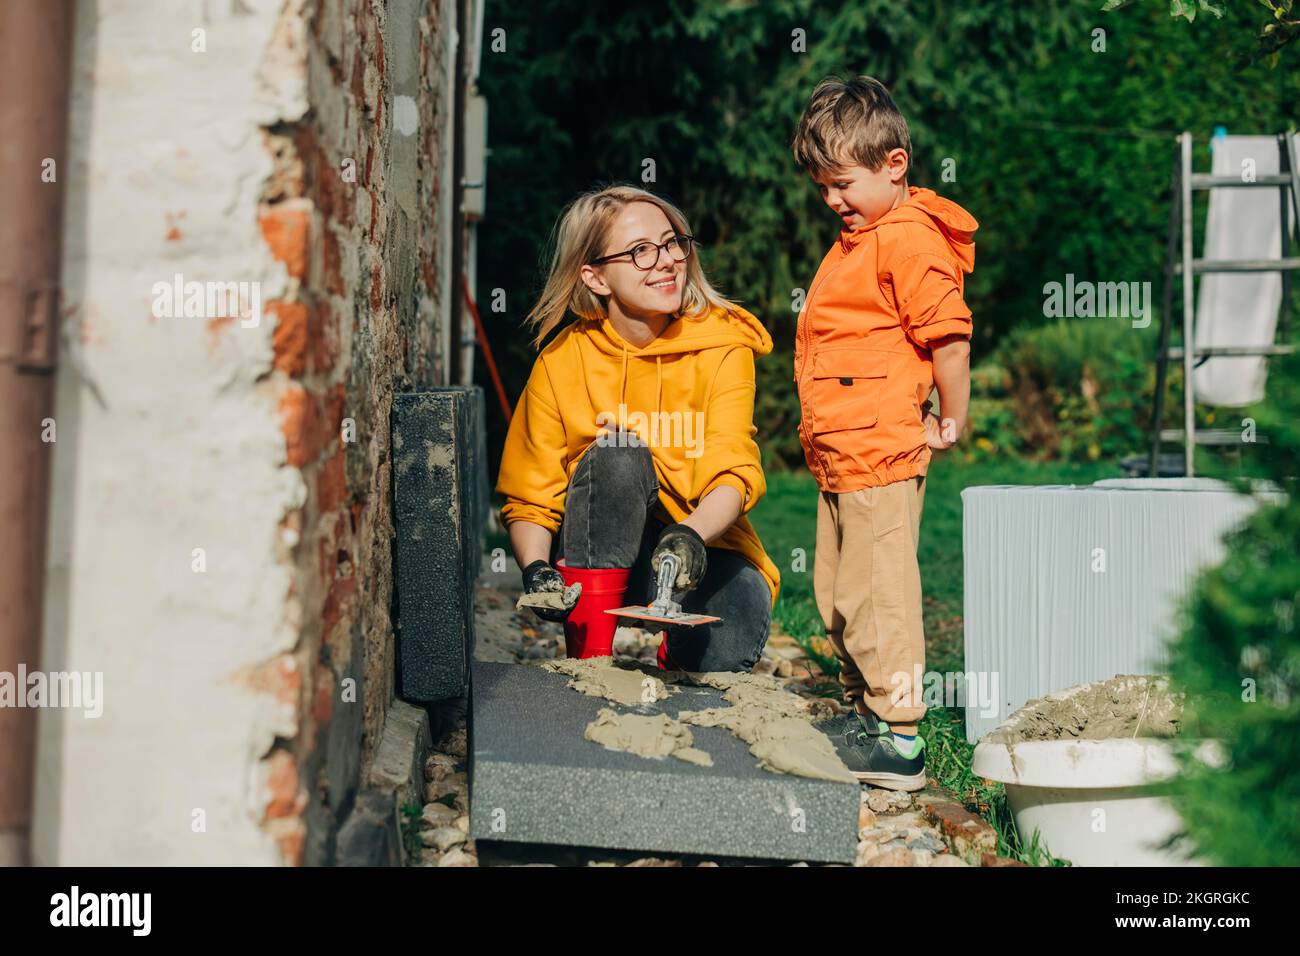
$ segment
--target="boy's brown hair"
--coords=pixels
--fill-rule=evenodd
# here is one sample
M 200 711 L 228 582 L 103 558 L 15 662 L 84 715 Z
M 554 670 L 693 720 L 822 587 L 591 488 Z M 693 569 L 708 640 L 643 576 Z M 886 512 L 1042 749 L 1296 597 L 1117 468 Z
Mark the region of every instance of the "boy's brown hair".
M 832 76 L 820 81 L 804 110 L 791 143 L 794 158 L 801 168 L 815 176 L 849 165 L 857 164 L 874 171 L 883 166 L 890 151 L 902 147 L 911 158 L 911 143 L 906 121 L 883 84 L 872 77 L 858 76 L 847 80 Z

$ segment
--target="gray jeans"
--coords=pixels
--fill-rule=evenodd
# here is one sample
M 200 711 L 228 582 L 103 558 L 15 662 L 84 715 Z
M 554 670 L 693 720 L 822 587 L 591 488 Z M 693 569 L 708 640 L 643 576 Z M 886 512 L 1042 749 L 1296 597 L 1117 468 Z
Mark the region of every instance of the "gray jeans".
M 563 556 L 572 567 L 631 568 L 626 604 L 649 604 L 654 598 L 655 583 L 649 566 L 652 553 L 665 524 L 651 514 L 658 497 L 659 486 L 650 449 L 644 445 L 593 444 L 581 457 L 568 487 L 561 531 L 553 537 L 551 563 Z M 667 628 L 668 651 L 675 663 L 689 671 L 750 671 L 757 662 L 768 637 L 771 620 L 771 591 L 758 569 L 736 551 L 708 546 L 706 571 L 702 583 L 691 591 L 675 595 L 686 612 L 720 616 L 721 621 L 693 627 Z M 646 621 L 647 631 L 658 626 Z

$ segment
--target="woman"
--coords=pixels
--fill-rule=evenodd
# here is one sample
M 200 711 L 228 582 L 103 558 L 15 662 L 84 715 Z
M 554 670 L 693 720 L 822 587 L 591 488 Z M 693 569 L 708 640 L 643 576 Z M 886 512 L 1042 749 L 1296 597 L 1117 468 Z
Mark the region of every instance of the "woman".
M 754 316 L 718 295 L 703 275 L 684 216 L 674 206 L 644 190 L 618 185 L 581 196 L 566 209 L 558 225 L 547 283 L 525 323 L 535 330 L 535 348 L 572 313 L 575 317 L 538 356 L 508 432 L 496 489 L 508 499 L 501 511 L 528 594 L 551 594 L 557 608 L 535 609 L 543 618 L 564 621 L 569 656 L 608 656 L 617 619 L 601 609 L 652 602 L 660 559 L 670 552 L 680 559 L 675 594 L 685 612 L 718 615 L 720 622 L 692 627 L 669 627 L 659 651 L 660 666 L 695 671 L 750 670 L 765 646 L 780 576 L 745 516 L 766 492 L 754 433 L 754 357 L 771 351 L 771 338 Z M 554 596 L 575 581 L 584 585 L 576 607 Z

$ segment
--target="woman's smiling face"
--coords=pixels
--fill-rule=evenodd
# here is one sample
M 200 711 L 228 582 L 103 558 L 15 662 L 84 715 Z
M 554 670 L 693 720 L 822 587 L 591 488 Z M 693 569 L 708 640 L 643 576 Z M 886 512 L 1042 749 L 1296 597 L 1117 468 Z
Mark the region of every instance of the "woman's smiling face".
M 582 268 L 582 279 L 596 294 L 610 297 L 609 307 L 627 316 L 646 318 L 658 315 L 676 315 L 682 307 L 686 263 L 677 261 L 665 250 L 656 248 L 657 262 L 647 272 L 637 268 L 629 256 L 598 265 L 587 265 Z M 667 242 L 677 232 L 663 211 L 651 202 L 632 202 L 623 207 L 611 224 L 606 241 L 597 258 L 629 251 L 644 243 L 659 244 Z

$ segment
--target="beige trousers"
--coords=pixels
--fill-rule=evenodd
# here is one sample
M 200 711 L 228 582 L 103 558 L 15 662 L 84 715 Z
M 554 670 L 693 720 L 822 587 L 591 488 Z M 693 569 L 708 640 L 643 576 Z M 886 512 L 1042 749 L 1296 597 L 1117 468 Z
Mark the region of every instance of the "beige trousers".
M 917 553 L 925 480 L 923 475 L 881 486 L 841 493 L 822 491 L 818 502 L 814 580 L 815 597 L 827 635 L 842 666 L 840 678 L 845 701 L 860 713 L 869 710 L 899 733 L 915 734 L 925 711 L 920 690 L 925 658 L 921 584 Z

